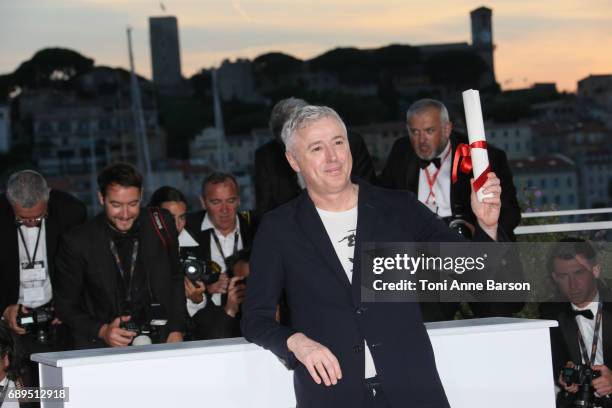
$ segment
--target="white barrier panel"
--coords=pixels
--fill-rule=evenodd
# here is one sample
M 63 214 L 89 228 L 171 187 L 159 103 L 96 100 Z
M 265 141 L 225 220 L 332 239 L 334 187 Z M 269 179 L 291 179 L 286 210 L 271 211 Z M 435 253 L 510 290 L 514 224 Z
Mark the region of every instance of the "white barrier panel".
M 43 407 L 89 408 L 126 407 L 179 407 L 188 406 L 240 408 L 287 408 L 295 406 L 291 371 L 287 370 L 272 353 L 239 338 L 233 339 L 191 342 L 112 349 L 85 350 L 56 353 L 34 354 L 31 359 L 39 363 L 42 387 L 69 387 L 69 402 L 44 402 Z M 554 389 L 550 348 L 549 328 L 558 325 L 553 321 L 501 318 L 488 318 L 445 322 L 428 323 L 427 328 L 435 352 L 437 367 L 452 408 L 554 407 Z

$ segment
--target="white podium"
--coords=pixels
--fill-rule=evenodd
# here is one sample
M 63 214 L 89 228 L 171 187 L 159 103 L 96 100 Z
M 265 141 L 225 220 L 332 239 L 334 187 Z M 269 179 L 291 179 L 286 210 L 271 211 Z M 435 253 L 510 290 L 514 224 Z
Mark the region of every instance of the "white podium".
M 44 402 L 43 407 L 89 408 L 126 407 L 173 407 L 192 406 L 228 408 L 241 407 L 289 408 L 295 406 L 291 371 L 287 370 L 272 353 L 247 342 L 242 338 L 144 346 L 118 349 L 101 349 L 39 354 L 33 355 L 31 359 L 39 363 L 42 387 L 68 387 L 69 397 L 68 402 Z M 553 321 L 501 318 L 488 318 L 432 323 L 426 325 L 434 349 L 438 370 L 452 408 L 496 407 L 500 408 L 533 407 L 542 408 L 555 406 L 549 328 L 558 325 Z

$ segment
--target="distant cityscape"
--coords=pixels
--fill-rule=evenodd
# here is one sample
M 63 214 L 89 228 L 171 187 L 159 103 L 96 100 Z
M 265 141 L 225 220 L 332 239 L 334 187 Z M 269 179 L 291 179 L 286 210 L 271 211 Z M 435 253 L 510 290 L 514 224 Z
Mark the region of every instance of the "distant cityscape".
M 524 89 L 503 92 L 496 81 L 494 58 L 495 49 L 492 10 L 483 6 L 470 12 L 471 44 L 463 42 L 414 46 L 395 44 L 376 49 L 338 48 L 306 61 L 281 53 L 266 53 L 254 59 L 225 60 L 217 69 L 205 69 L 188 79 L 182 76 L 178 20 L 170 15 L 148 19 L 153 80 L 136 77 L 140 104 L 134 104 L 134 84 L 129 71 L 96 65 L 87 57 L 66 49 L 44 49 L 22 64 L 15 72 L 0 76 L 0 153 L 1 186 L 11 172 L 26 167 L 38 168 L 54 187 L 71 192 L 95 209 L 95 173 L 111 162 L 125 161 L 139 165 L 144 174 L 137 122 L 141 116 L 151 165 L 150 186 L 172 185 L 183 191 L 195 207 L 204 176 L 219 168 L 237 174 L 244 208 L 254 208 L 253 170 L 255 149 L 272 137 L 266 125 L 271 107 L 281 98 L 294 96 L 336 108 L 352 129 L 363 136 L 378 172 L 382 169 L 394 141 L 407 133 L 403 118 L 406 108 L 418 98 L 433 97 L 446 102 L 456 129 L 464 130 L 461 90 L 480 89 L 488 142 L 506 151 L 524 211 L 605 207 L 612 206 L 612 75 L 592 75 L 577 80 L 577 94 L 558 93 L 555 83 L 540 83 Z

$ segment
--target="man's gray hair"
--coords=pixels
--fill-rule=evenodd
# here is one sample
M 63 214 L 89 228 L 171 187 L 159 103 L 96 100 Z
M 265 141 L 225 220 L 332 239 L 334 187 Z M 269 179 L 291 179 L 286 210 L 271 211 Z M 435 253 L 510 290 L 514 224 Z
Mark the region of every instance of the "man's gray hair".
M 298 131 L 307 127 L 311 124 L 320 120 L 327 118 L 336 120 L 344 132 L 347 136 L 347 130 L 344 123 L 336 111 L 329 107 L 325 106 L 321 106 L 307 105 L 294 111 L 284 125 L 282 129 L 281 136 L 286 150 L 291 151 L 293 144 L 295 135 Z
M 409 123 L 413 116 L 421 113 L 426 110 L 432 109 L 436 109 L 440 114 L 441 123 L 444 125 L 450 122 L 449 114 L 447 109 L 443 103 L 437 100 L 433 99 L 425 98 L 426 99 L 421 99 L 413 103 L 408 109 L 406 115 L 407 122 Z
M 269 123 L 269 127 L 275 139 L 281 141 L 281 134 L 283 126 L 295 110 L 308 105 L 308 102 L 302 99 L 292 97 L 283 99 L 276 103 L 271 112 Z
M 31 208 L 42 201 L 48 201 L 50 190 L 44 177 L 38 172 L 31 170 L 23 170 L 13 174 L 8 178 L 6 193 L 8 201 L 12 205 L 18 204 L 25 208 Z

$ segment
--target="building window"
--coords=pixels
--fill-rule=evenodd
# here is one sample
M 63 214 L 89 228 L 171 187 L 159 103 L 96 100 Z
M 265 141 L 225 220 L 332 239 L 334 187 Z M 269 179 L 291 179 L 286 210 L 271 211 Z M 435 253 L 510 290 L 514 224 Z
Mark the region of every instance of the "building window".
M 541 178 L 540 185 L 543 190 L 544 189 L 547 187 L 547 181 L 544 177 L 542 180 Z
M 561 199 L 560 195 L 555 195 L 555 199 L 554 200 L 556 205 L 561 205 Z
M 530 179 L 528 179 L 527 182 L 527 188 L 532 188 L 533 186 L 533 181 Z
M 575 199 L 574 195 L 570 194 L 569 196 L 568 194 L 568 200 L 567 198 L 568 203 L 573 205 L 575 203 Z
M 542 202 L 542 204 L 546 205 L 548 202 L 547 198 L 546 196 L 542 196 L 541 198 Z
M 559 178 L 557 177 L 556 176 L 553 180 L 553 187 L 558 188 L 559 186 Z
M 568 187 L 572 187 L 573 181 L 572 183 L 572 179 L 571 177 L 567 177 L 567 185 Z

